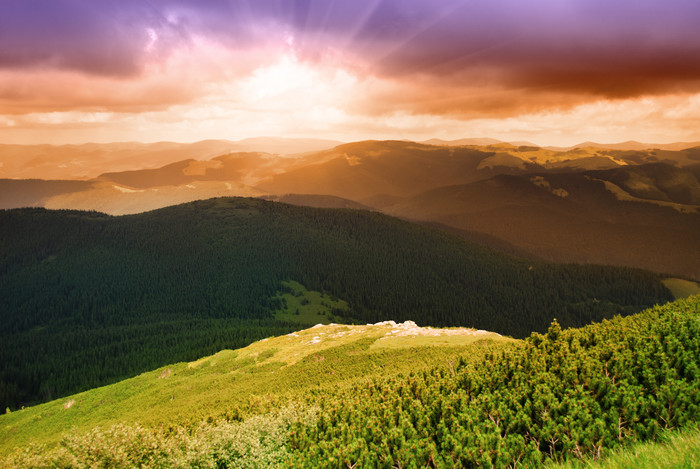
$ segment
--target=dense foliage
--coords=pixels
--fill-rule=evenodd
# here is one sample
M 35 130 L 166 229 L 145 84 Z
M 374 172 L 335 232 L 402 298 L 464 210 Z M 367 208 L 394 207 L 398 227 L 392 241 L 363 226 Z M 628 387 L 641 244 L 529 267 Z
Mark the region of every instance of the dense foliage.
M 619 313 L 626 314 L 669 299 L 670 294 L 655 275 L 638 270 L 593 266 L 560 266 L 522 261 L 464 242 L 455 236 L 371 212 L 305 208 L 252 199 L 211 199 L 132 216 L 112 217 L 98 213 L 28 209 L 0 211 L 0 408 L 17 406 L 90 388 L 169 363 L 197 358 L 224 348 L 238 348 L 263 337 L 284 334 L 301 326 L 275 318 L 276 296 L 283 280 L 295 280 L 311 290 L 326 292 L 349 303 L 345 317 L 364 322 L 411 319 L 422 325 L 459 325 L 476 327 L 520 337 L 545 329 L 555 314 L 565 326 L 578 326 Z
M 356 385 L 319 388 L 275 405 L 240 422 L 238 415 L 211 418 L 186 425 L 157 425 L 123 424 L 65 435 L 58 446 L 30 445 L 0 459 L 2 467 L 334 467 L 338 468 L 455 467 L 538 467 L 546 463 L 612 458 L 610 467 L 662 467 L 659 458 L 692 468 L 698 452 L 698 424 L 700 416 L 700 295 L 692 299 L 658 307 L 631 317 L 615 319 L 576 330 L 562 330 L 555 321 L 545 335 L 535 334 L 524 341 L 476 350 L 473 346 L 462 349 L 463 356 L 459 364 L 451 360 L 410 374 L 381 378 L 381 371 L 370 372 Z M 684 451 L 663 446 L 639 445 L 644 441 L 670 441 Z M 351 358 L 338 348 L 322 352 L 328 362 L 332 356 Z M 356 367 L 371 356 L 361 355 Z M 682 434 L 668 432 L 685 428 Z
M 452 368 L 441 368 L 356 387 L 322 403 L 318 421 L 312 426 L 299 425 L 292 439 L 295 452 L 294 466 L 301 467 L 531 467 L 541 464 L 546 458 L 596 457 L 628 440 L 651 440 L 661 431 L 699 422 L 700 416 L 700 296 L 625 318 L 617 318 L 580 329 L 563 330 L 555 321 L 544 336 L 536 333 L 522 343 L 507 347 L 478 361 L 464 360 Z

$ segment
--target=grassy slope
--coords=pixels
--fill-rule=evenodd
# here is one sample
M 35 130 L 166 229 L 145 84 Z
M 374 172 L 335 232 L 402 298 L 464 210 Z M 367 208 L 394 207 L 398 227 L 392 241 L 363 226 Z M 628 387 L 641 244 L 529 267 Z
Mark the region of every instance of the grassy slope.
M 104 427 L 120 423 L 131 424 L 137 422 L 146 426 L 175 425 L 225 415 L 234 418 L 267 410 L 307 395 L 311 391 L 322 394 L 365 378 L 390 375 L 447 363 L 468 350 L 478 356 L 487 344 L 507 343 L 513 340 L 495 334 L 464 331 L 463 335 L 414 337 L 398 335 L 405 327 L 387 324 L 371 326 L 321 325 L 288 335 L 263 340 L 236 351 L 226 350 L 194 362 L 173 364 L 124 381 L 0 416 L 0 454 L 29 443 L 56 443 L 64 433 L 84 433 L 97 426 Z
M 681 299 L 691 297 L 689 296 L 700 294 L 700 285 L 695 282 L 678 278 L 668 278 L 663 281 L 664 285 L 669 289 L 676 299 Z
M 282 321 L 303 324 L 327 324 L 333 322 L 347 322 L 332 313 L 341 311 L 347 313 L 349 308 L 347 302 L 333 297 L 320 292 L 307 290 L 304 286 L 294 281 L 286 281 L 281 283 L 283 288 L 276 296 L 281 302 L 275 313 L 275 318 Z

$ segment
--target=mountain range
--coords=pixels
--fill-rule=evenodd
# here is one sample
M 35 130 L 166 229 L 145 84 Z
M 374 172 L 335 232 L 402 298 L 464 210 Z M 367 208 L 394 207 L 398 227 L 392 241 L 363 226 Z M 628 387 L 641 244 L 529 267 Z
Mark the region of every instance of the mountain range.
M 0 208 L 35 206 L 57 209 L 95 210 L 111 214 L 138 213 L 180 203 L 220 196 L 261 197 L 323 207 L 360 207 L 455 230 L 466 237 L 521 256 L 559 262 L 600 263 L 643 268 L 700 280 L 700 248 L 695 239 L 700 231 L 700 146 L 683 147 L 687 144 L 647 145 L 632 142 L 616 145 L 581 145 L 563 150 L 505 143 L 489 139 L 465 139 L 451 142 L 436 140 L 420 143 L 405 141 L 366 141 L 337 145 L 333 141 L 257 140 L 243 142 L 251 151 L 230 151 L 235 142 L 208 141 L 190 145 L 164 144 L 111 144 L 112 153 L 126 152 L 131 156 L 115 161 L 110 170 L 88 179 L 0 179 Z M 172 161 L 157 168 L 118 170 L 158 152 L 157 161 Z M 27 164 L 13 176 L 44 171 L 42 164 Z M 106 149 L 96 161 L 109 167 Z M 100 153 L 99 146 L 84 145 L 80 148 Z M 307 152 L 291 155 L 287 153 L 305 148 Z M 6 176 L 13 167 L 4 163 Z

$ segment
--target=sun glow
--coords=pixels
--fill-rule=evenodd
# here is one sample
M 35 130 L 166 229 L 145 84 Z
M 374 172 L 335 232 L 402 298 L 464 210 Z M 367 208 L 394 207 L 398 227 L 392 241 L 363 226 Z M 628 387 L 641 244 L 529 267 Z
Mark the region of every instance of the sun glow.
M 292 54 L 284 54 L 277 63 L 258 68 L 246 79 L 239 85 L 233 85 L 240 90 L 238 98 L 245 104 L 277 109 L 292 112 L 312 106 L 336 107 L 345 103 L 348 98 L 347 93 L 358 84 L 358 79 L 347 71 L 331 67 L 325 68 L 306 64 Z

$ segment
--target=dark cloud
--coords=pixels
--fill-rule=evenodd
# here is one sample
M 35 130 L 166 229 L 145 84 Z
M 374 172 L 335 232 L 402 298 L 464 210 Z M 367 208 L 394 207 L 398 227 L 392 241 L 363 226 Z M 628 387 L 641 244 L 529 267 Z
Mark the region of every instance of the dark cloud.
M 0 68 L 10 68 L 43 67 L 78 70 L 93 74 L 123 76 L 133 75 L 140 70 L 149 38 L 147 26 L 154 23 L 153 14 L 146 8 L 137 6 L 137 2 L 123 1 L 29 0 L 5 0 L 0 5 Z
M 381 75 L 394 77 L 431 76 L 434 83 L 460 83 L 527 88 L 533 92 L 558 90 L 614 97 L 620 97 L 698 89 L 700 85 L 700 29 L 695 25 L 700 13 L 700 2 L 678 1 L 661 2 L 640 1 L 632 2 L 600 2 L 590 1 L 568 2 L 545 1 L 535 2 L 463 2 L 448 15 L 411 28 L 407 24 L 397 30 L 395 47 L 383 50 L 381 46 L 373 49 L 371 43 L 363 44 L 367 56 L 374 58 L 374 70 Z M 381 20 L 368 24 L 369 30 L 358 37 L 377 37 L 388 34 L 379 32 Z

